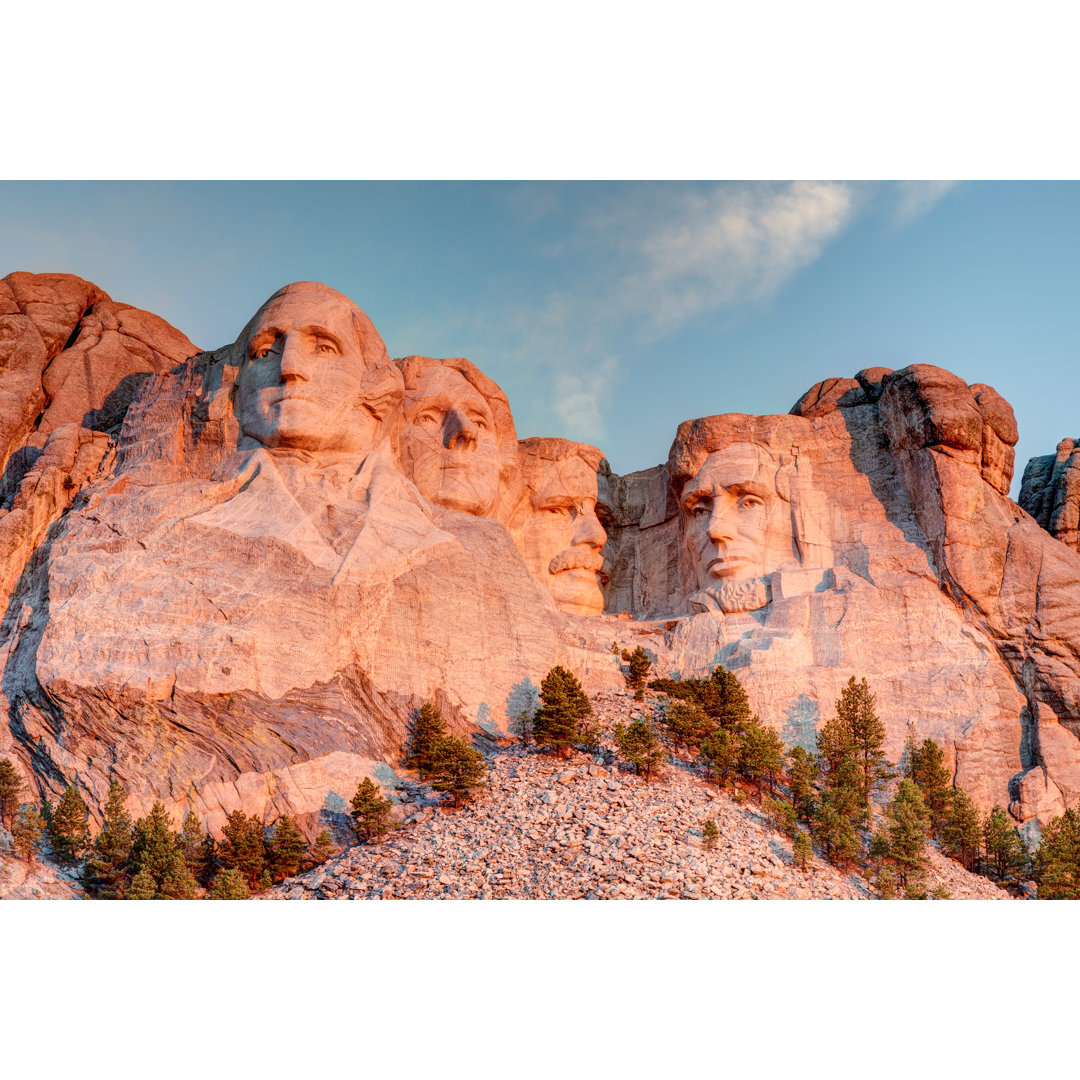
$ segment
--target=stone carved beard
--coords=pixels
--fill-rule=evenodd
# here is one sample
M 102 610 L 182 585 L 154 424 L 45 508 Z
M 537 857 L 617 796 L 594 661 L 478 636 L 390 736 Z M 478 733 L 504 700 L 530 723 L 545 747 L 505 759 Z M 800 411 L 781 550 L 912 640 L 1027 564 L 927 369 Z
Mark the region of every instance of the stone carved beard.
M 748 581 L 710 586 L 690 598 L 691 608 L 697 611 L 708 611 L 732 614 L 757 610 L 768 605 L 770 601 L 767 578 L 756 578 Z

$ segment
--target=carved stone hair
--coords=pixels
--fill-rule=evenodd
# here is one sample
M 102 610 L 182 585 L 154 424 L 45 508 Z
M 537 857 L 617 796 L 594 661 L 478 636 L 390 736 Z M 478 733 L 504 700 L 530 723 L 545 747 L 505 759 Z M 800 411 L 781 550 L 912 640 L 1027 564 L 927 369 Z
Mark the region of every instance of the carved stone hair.
M 350 298 L 322 283 L 309 281 L 292 282 L 278 290 L 262 304 L 246 325 L 237 340 L 238 345 L 245 348 L 256 325 L 265 309 L 276 300 L 292 293 L 299 293 L 327 297 L 340 301 L 347 306 L 350 312 L 356 343 L 367 366 L 373 368 L 389 364 L 390 360 L 384 341 L 368 317 Z
M 592 472 L 599 472 L 605 459 L 603 453 L 595 447 L 588 444 L 557 437 L 532 437 L 518 442 L 522 470 L 525 475 L 545 462 L 555 462 L 578 456 Z
M 834 557 L 828 522 L 827 496 L 814 485 L 812 464 L 805 453 L 800 456 L 796 436 L 764 428 L 762 418 L 739 414 L 725 414 L 685 421 L 680 424 L 669 453 L 668 472 L 671 489 L 676 501 L 680 506 L 684 485 L 699 472 L 709 455 L 737 443 L 753 445 L 768 462 L 769 478 L 777 495 L 789 505 L 793 540 L 801 565 L 808 567 L 831 567 Z
M 388 354 L 384 341 L 366 314 L 348 297 L 323 283 L 310 281 L 297 281 L 280 288 L 263 303 L 248 322 L 232 347 L 232 360 L 238 369 L 243 368 L 247 358 L 248 345 L 258 323 L 266 309 L 275 301 L 292 294 L 329 298 L 344 305 L 349 312 L 354 338 L 367 372 L 364 378 L 363 400 L 366 406 L 380 420 L 388 419 L 399 409 L 403 394 L 402 376 Z

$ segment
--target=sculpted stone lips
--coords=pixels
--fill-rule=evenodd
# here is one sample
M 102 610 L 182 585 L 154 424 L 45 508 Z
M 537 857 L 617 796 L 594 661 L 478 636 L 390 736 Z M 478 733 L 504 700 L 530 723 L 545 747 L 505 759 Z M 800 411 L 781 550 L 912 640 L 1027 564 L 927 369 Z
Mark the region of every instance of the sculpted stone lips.
M 735 571 L 741 567 L 747 565 L 753 561 L 750 557 L 735 553 L 720 556 L 710 561 L 707 566 L 707 573 L 712 576 L 721 576 Z

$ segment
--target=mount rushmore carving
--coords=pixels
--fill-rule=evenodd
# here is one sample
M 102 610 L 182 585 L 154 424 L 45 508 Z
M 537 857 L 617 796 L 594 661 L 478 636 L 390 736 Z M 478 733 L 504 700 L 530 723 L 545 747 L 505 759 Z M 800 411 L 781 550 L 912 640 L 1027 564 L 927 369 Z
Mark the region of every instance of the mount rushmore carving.
M 458 731 L 504 731 L 555 663 L 574 669 L 589 690 L 622 685 L 616 647 L 645 646 L 662 674 L 699 675 L 720 663 L 737 672 L 756 710 L 790 742 L 809 746 L 850 674 L 869 677 L 896 757 L 909 731 L 945 745 L 955 780 L 983 805 L 1006 804 L 1019 822 L 1041 822 L 1080 800 L 1080 575 L 1072 444 L 1028 466 L 1020 508 L 1008 498 L 1017 433 L 1010 406 L 990 388 L 923 364 L 819 382 L 784 416 L 717 414 L 680 424 L 665 465 L 620 477 L 595 447 L 556 437 L 519 439 L 506 395 L 467 359 L 391 358 L 370 319 L 349 299 L 324 285 L 302 281 L 279 290 L 255 313 L 232 345 L 205 353 L 157 317 L 111 301 L 99 288 L 72 276 L 14 274 L 0 282 L 0 450 L 3 456 L 0 574 L 5 609 L 0 634 L 0 749 L 51 794 L 73 781 L 99 807 L 115 774 L 142 809 L 162 797 L 177 816 L 191 806 L 214 828 L 229 810 L 304 815 L 398 759 L 411 708 L 435 698 Z

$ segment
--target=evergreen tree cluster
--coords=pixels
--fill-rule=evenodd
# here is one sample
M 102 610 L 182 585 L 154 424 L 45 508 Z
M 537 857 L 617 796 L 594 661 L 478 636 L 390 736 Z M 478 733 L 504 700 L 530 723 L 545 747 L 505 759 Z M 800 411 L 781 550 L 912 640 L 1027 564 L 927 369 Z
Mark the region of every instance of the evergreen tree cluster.
M 754 785 L 760 795 L 763 782 L 767 782 L 772 793 L 784 767 L 784 745 L 778 734 L 763 724 L 751 711 L 746 693 L 734 674 L 717 664 L 710 676 L 702 679 L 683 680 L 659 679 L 649 683 L 650 687 L 666 694 L 669 699 L 661 711 L 660 720 L 668 745 L 674 748 L 682 747 L 696 754 L 708 773 L 722 787 L 740 778 Z
M 430 701 L 421 706 L 413 724 L 404 759 L 406 767 L 415 769 L 422 780 L 429 780 L 434 790 L 449 794 L 452 805 L 459 806 L 473 799 L 485 783 L 487 767 L 482 754 L 461 737 L 448 731 L 440 710 Z M 353 801 L 354 819 L 366 833 L 367 825 L 361 826 L 355 812 L 358 792 Z M 365 798 L 377 798 L 377 787 L 374 792 Z
M 663 711 L 661 720 L 670 744 L 696 751 L 707 772 L 722 787 L 738 778 L 753 784 L 760 795 L 763 782 L 767 782 L 772 793 L 784 766 L 784 747 L 779 735 L 751 714 L 747 695 L 735 675 L 718 665 L 708 678 L 687 681 L 655 680 L 651 686 L 664 692 L 672 699 Z
M 238 811 L 228 815 L 220 845 L 200 824 L 195 814 L 189 810 L 178 833 L 173 830 L 165 805 L 157 800 L 146 816 L 134 821 L 126 809 L 127 794 L 121 782 L 112 780 L 104 809 L 101 831 L 90 840 L 88 808 L 75 786 L 67 786 L 54 808 L 46 801 L 43 811 L 29 802 L 13 812 L 0 800 L 0 815 L 10 814 L 15 856 L 31 862 L 41 841 L 46 838 L 57 860 L 73 866 L 81 863 L 82 881 L 92 897 L 103 899 L 194 899 L 202 888 L 212 898 L 240 898 L 327 859 L 334 852 L 325 829 L 310 850 L 293 819 L 283 815 L 268 833 L 258 819 Z M 0 760 L 0 797 L 17 798 L 22 786 L 10 783 L 9 773 Z
M 772 796 L 761 804 L 775 828 L 794 838 L 797 865 L 808 865 L 813 842 L 834 864 L 868 864 L 875 869 L 881 894 L 920 896 L 930 838 L 968 869 L 986 873 L 1007 884 L 1015 884 L 1027 868 L 1024 846 L 1014 825 L 1000 806 L 981 817 L 967 794 L 953 786 L 941 747 L 932 739 L 909 739 L 899 765 L 900 781 L 885 807 L 881 826 L 870 836 L 873 801 L 896 776 L 884 752 L 885 726 L 877 715 L 875 698 L 866 680 L 852 677 L 842 689 L 834 713 L 817 734 L 815 753 L 796 746 L 786 752 L 778 736 L 752 715 L 746 695 L 734 674 L 718 666 L 708 678 L 693 680 L 656 679 L 648 685 L 668 695 L 660 719 L 668 746 L 696 750 L 709 775 L 722 787 L 740 780 L 753 784 L 759 796 L 766 781 Z M 1043 862 L 1035 861 L 1047 895 L 1067 895 L 1080 886 L 1080 868 L 1070 861 L 1079 818 L 1075 815 L 1048 829 Z M 786 797 L 775 797 L 780 783 L 786 788 Z
M 1070 808 L 1046 826 L 1033 859 L 1035 880 L 1038 884 L 1038 895 L 1040 899 L 1061 900 L 1080 900 L 1080 812 Z

